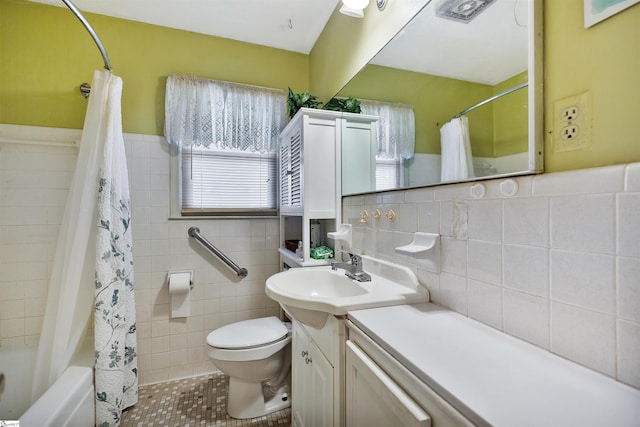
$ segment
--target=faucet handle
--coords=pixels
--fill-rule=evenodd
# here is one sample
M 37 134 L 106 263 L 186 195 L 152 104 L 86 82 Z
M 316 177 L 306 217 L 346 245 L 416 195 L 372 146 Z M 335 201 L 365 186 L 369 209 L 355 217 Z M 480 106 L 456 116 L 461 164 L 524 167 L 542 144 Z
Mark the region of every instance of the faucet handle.
M 362 261 L 362 259 L 360 255 L 349 253 L 349 255 L 351 262 L 354 266 L 360 266 Z

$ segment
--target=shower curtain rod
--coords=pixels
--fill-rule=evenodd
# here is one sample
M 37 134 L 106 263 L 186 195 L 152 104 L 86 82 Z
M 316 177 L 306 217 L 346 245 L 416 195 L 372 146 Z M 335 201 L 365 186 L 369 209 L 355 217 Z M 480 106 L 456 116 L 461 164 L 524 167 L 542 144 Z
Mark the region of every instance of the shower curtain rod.
M 104 68 L 109 71 L 112 71 L 111 64 L 107 53 L 100 39 L 92 27 L 79 10 L 70 0 L 62 0 L 65 4 L 76 16 L 79 19 L 91 36 L 96 44 L 103 58 L 104 64 Z
M 452 118 L 459 118 L 471 111 L 477 108 L 497 99 L 501 97 L 528 86 L 528 82 L 516 86 L 506 90 L 473 106 L 472 106 L 457 114 Z

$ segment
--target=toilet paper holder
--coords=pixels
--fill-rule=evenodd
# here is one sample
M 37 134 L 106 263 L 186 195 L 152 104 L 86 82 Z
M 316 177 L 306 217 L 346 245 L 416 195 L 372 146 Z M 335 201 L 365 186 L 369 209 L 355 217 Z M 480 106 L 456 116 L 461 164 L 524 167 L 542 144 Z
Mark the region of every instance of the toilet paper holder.
M 170 271 L 167 278 L 170 304 L 171 314 L 171 318 L 186 318 L 190 316 L 190 307 L 191 291 L 193 288 L 192 271 Z
M 167 277 L 166 281 L 168 286 L 170 282 L 170 279 L 172 275 L 188 273 L 190 277 L 189 278 L 189 284 L 190 290 L 193 290 L 194 286 L 193 279 L 193 271 L 191 270 L 180 270 L 178 271 L 170 271 L 167 273 Z

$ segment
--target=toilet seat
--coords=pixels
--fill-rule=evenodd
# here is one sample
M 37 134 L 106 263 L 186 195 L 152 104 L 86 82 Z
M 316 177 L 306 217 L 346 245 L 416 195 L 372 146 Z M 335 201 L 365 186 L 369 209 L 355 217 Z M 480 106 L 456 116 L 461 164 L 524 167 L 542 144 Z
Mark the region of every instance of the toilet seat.
M 282 340 L 288 333 L 288 328 L 275 316 L 247 320 L 234 323 L 219 328 L 208 334 L 207 339 L 207 345 L 220 349 L 236 350 L 249 349 L 264 346 Z

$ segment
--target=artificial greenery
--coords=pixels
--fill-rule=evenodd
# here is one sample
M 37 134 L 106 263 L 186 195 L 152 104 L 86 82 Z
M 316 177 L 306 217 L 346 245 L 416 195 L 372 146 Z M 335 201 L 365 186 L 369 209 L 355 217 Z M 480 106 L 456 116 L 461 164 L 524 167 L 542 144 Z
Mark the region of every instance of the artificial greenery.
M 346 112 L 355 113 L 361 113 L 360 101 L 354 98 L 350 97 L 348 98 L 333 98 L 328 102 L 324 105 L 323 109 L 329 110 Z
M 295 93 L 289 88 L 287 103 L 289 116 L 290 120 L 301 107 L 318 109 L 319 108 L 327 110 L 355 113 L 361 113 L 360 101 L 354 98 L 332 98 L 330 101 L 323 105 L 320 101 L 317 100 L 317 97 L 307 92 L 301 93 Z
M 317 108 L 323 104 L 319 101 L 317 101 L 317 97 L 310 94 L 306 92 L 299 94 L 295 93 L 289 88 L 288 100 L 287 100 L 289 116 L 290 120 L 294 116 L 299 109 L 304 107 L 309 108 Z

